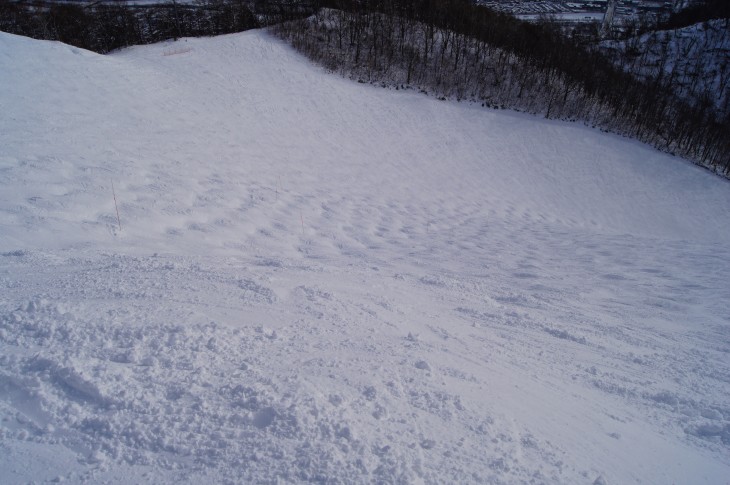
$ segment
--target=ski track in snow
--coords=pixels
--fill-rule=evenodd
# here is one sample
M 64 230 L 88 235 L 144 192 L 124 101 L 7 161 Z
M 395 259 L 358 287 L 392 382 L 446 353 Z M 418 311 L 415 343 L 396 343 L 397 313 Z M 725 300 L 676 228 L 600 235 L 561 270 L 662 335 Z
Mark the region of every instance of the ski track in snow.
M 104 57 L 59 44 L 38 42 L 0 33 L 0 70 L 7 79 L 0 96 L 0 291 L 0 478 L 5 484 L 37 481 L 109 482 L 550 483 L 726 483 L 730 472 L 730 292 L 726 280 L 730 269 L 730 190 L 726 181 L 636 143 L 577 126 L 359 85 L 323 72 L 262 31 L 133 48 Z M 120 231 L 111 193 L 112 180 L 119 203 Z

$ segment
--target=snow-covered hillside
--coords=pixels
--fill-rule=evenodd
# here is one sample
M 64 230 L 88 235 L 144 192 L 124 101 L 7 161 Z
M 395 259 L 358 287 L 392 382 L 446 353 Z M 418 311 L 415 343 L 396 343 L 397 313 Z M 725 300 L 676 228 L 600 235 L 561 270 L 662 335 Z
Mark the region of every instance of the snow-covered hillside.
M 605 41 L 600 46 L 603 51 L 611 56 L 616 64 L 644 79 L 668 86 L 675 94 L 696 104 L 712 108 L 721 115 L 727 116 L 730 112 L 730 22 L 724 18 L 701 23 L 675 30 L 655 31 L 620 41 Z
M 262 31 L 134 48 L 108 56 L 0 33 L 0 482 L 251 483 L 318 481 L 333 483 L 725 483 L 730 475 L 730 213 L 730 183 L 690 164 L 630 141 L 579 126 L 354 83 L 323 72 Z

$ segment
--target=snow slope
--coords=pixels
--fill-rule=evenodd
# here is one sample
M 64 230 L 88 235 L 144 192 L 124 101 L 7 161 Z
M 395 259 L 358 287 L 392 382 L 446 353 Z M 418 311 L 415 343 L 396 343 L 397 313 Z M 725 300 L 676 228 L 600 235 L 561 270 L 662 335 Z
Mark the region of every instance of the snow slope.
M 323 72 L 263 31 L 133 48 L 108 56 L 0 33 L 0 466 L 1 482 L 55 481 L 138 483 L 204 482 L 567 483 L 726 483 L 730 472 L 730 288 L 730 184 L 705 171 L 636 143 L 578 126 L 354 83 Z

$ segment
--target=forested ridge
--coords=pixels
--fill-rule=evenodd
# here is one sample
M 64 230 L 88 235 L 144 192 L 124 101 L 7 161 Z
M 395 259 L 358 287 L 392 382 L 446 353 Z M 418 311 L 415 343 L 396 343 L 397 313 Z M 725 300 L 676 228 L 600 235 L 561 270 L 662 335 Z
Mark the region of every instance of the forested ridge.
M 553 24 L 524 22 L 463 0 L 314 0 L 309 2 L 285 1 L 206 0 L 186 5 L 172 3 L 147 7 L 97 4 L 88 6 L 61 4 L 39 7 L 24 3 L 0 0 L 0 29 L 37 38 L 58 40 L 102 53 L 126 46 L 188 36 L 215 35 L 275 24 L 274 31 L 313 60 L 338 73 L 357 80 L 400 89 L 415 89 L 443 98 L 477 102 L 485 106 L 520 110 L 549 118 L 576 121 L 646 142 L 664 151 L 681 155 L 726 177 L 730 175 L 730 116 L 710 103 L 696 103 L 678 95 L 670 82 L 631 73 L 597 50 L 564 35 Z
M 73 3 L 40 2 L 29 2 L 10 0 L 0 0 L 0 30 L 39 39 L 56 40 L 100 53 L 106 53 L 126 46 L 147 44 L 176 38 L 218 35 L 258 28 L 304 16 L 311 15 L 314 11 L 311 5 L 299 2 L 252 1 L 244 0 L 197 0 L 193 3 L 179 3 L 175 1 L 165 1 L 158 4 L 137 5 L 122 3 L 91 3 L 86 5 Z

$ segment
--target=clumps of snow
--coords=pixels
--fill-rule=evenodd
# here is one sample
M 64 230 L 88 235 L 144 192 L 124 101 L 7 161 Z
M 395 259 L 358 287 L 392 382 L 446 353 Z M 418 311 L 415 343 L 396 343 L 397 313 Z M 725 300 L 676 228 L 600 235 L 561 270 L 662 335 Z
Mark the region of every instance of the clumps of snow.
M 550 327 L 544 327 L 544 331 L 552 336 L 560 339 L 567 340 L 581 344 L 587 344 L 585 337 L 577 337 L 573 335 L 567 331 L 563 329 L 558 329 Z
M 142 257 L 101 256 L 96 259 L 73 258 L 63 261 L 36 258 L 29 263 L 35 268 L 55 266 L 54 274 L 63 275 L 68 269 L 87 276 L 79 290 L 94 305 L 46 296 L 1 309 L 0 316 L 4 354 L 0 362 L 3 409 L 12 409 L 11 420 L 0 423 L 0 436 L 10 447 L 21 441 L 44 447 L 62 447 L 77 450 L 90 479 L 104 477 L 123 466 L 150 467 L 159 481 L 169 481 L 169 476 L 207 474 L 222 480 L 260 481 L 275 477 L 288 480 L 403 480 L 409 482 L 448 476 L 461 481 L 523 480 L 537 472 L 537 463 L 549 464 L 544 476 L 556 479 L 564 475 L 552 463 L 551 447 L 536 437 L 530 441 L 530 460 L 511 457 L 520 447 L 516 429 L 466 397 L 442 388 L 443 383 L 431 377 L 433 364 L 419 356 L 430 344 L 411 333 L 407 340 L 398 331 L 375 348 L 369 340 L 370 329 L 356 324 L 359 310 L 343 304 L 339 296 L 321 286 L 296 286 L 301 277 L 312 277 L 307 269 L 288 281 L 294 311 L 319 303 L 320 314 L 284 328 L 274 312 L 264 324 L 252 316 L 272 305 L 266 299 L 228 299 L 241 291 L 240 278 L 204 278 L 212 273 L 222 275 L 223 266 L 216 268 L 179 258 L 171 259 L 166 272 L 155 271 L 161 280 L 140 279 L 146 268 L 160 268 L 160 256 Z M 206 308 L 232 310 L 235 301 L 239 322 L 225 325 L 205 319 L 195 323 L 190 310 L 200 306 L 184 302 L 186 296 L 204 292 Z M 123 292 L 124 300 L 108 299 L 104 280 L 118 273 L 140 284 L 134 293 Z M 152 289 L 156 286 L 181 297 L 177 307 L 160 308 Z M 492 449 L 494 440 L 503 444 L 491 452 L 492 461 L 477 460 L 484 450 Z M 331 325 L 353 322 L 341 332 L 327 334 Z M 366 269 L 349 275 L 356 280 L 374 272 Z M 247 275 L 244 281 L 263 281 L 263 273 Z M 449 378 L 460 382 L 464 375 L 448 371 Z M 402 360 L 403 352 L 414 352 L 409 363 Z M 178 285 L 175 292 L 169 288 L 166 278 Z M 265 273 L 277 268 L 253 266 Z M 491 466 L 498 459 L 506 466 Z M 490 427 L 478 426 L 486 418 Z M 375 375 L 372 366 L 383 366 Z M 349 281 L 342 273 L 337 281 Z
M 426 361 L 422 360 L 420 360 L 415 363 L 415 367 L 418 369 L 426 371 L 430 371 L 431 369 L 430 365 Z
M 23 375 L 28 384 L 16 382 L 13 386 L 28 390 L 40 404 L 38 412 L 29 415 L 17 439 L 32 439 L 40 443 L 60 442 L 69 446 L 100 447 L 88 455 L 88 464 L 98 464 L 108 460 L 150 464 L 167 469 L 174 469 L 190 461 L 193 469 L 208 466 L 219 468 L 227 479 L 261 477 L 264 471 L 284 467 L 288 456 L 331 454 L 325 440 L 315 438 L 326 429 L 332 429 L 335 434 L 351 442 L 353 433 L 335 416 L 327 417 L 312 398 L 272 382 L 265 369 L 259 370 L 242 364 L 241 359 L 259 360 L 267 350 L 258 348 L 262 343 L 254 336 L 212 324 L 185 326 L 126 321 L 122 324 L 79 320 L 67 314 L 62 318 L 47 318 L 60 316 L 56 304 L 45 301 L 33 301 L 13 312 L 2 316 L 2 325 L 8 334 L 2 342 L 15 348 L 34 348 L 38 354 L 7 359 L 3 364 L 4 373 Z M 319 466 L 341 468 L 331 476 L 347 476 L 349 466 L 341 457 L 331 456 L 332 462 Z M 138 357 L 118 359 L 119 350 L 131 348 Z M 270 339 L 276 334 L 268 329 L 260 327 L 257 332 Z M 48 423 L 53 423 L 50 434 L 38 431 Z M 266 439 L 268 433 L 284 441 Z
M 730 447 L 730 424 L 724 424 L 726 425 L 711 423 L 706 423 L 704 424 L 695 425 L 687 429 L 687 433 L 703 439 L 723 444 Z
M 238 281 L 239 286 L 243 291 L 242 299 L 250 298 L 255 301 L 263 301 L 269 303 L 273 303 L 277 300 L 275 293 L 269 288 L 260 285 L 253 281 L 246 279 Z
M 650 396 L 650 400 L 651 399 L 656 402 L 661 404 L 665 404 L 673 408 L 679 404 L 679 400 L 676 394 L 667 391 L 663 391 Z

